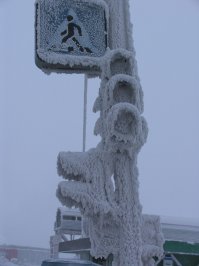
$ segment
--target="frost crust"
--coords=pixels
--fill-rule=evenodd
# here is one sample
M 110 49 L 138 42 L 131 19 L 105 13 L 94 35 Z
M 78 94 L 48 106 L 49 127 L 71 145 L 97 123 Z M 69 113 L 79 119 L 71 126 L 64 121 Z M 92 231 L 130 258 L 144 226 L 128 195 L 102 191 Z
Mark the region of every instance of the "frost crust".
M 98 96 L 94 104 L 93 111 L 100 113 L 93 132 L 101 136 L 101 141 L 98 146 L 84 153 L 61 152 L 58 156 L 57 167 L 59 175 L 66 179 L 59 184 L 57 190 L 57 196 L 63 205 L 70 207 L 78 207 L 83 215 L 86 226 L 86 232 L 91 242 L 91 255 L 97 258 L 102 257 L 106 258 L 112 253 L 114 258 L 113 266 L 150 266 L 155 264 L 153 257 L 161 258 L 163 251 L 163 237 L 161 232 L 159 216 L 142 215 L 142 207 L 140 203 L 137 161 L 138 153 L 147 140 L 148 131 L 147 122 L 142 115 L 144 110 L 143 93 L 137 71 L 137 65 L 132 40 L 132 35 L 128 9 L 128 1 L 113 0 L 106 0 L 110 13 L 110 37 L 115 41 L 111 43 L 113 50 L 108 49 L 105 55 L 99 61 L 101 83 Z M 120 36 L 122 30 L 127 29 L 127 33 Z M 118 22 L 115 20 L 119 15 Z M 92 65 L 90 60 L 88 64 Z

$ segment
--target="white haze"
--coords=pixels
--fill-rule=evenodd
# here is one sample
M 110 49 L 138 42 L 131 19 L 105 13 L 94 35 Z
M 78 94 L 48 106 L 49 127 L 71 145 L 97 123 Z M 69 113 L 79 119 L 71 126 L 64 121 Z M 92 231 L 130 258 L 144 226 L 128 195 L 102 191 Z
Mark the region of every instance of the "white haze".
M 56 169 L 57 154 L 61 151 L 82 151 L 83 91 L 83 75 L 44 75 L 34 64 L 34 1 L 20 0 L 0 1 L 0 32 L 1 36 L 0 49 L 0 148 L 0 229 L 1 243 L 44 247 L 48 247 L 49 237 L 53 232 L 56 209 L 60 204 L 55 195 L 57 185 L 61 179 L 57 176 Z M 140 196 L 144 213 L 178 217 L 199 218 L 199 211 L 198 207 L 199 197 L 198 189 L 199 185 L 199 126 L 198 119 L 199 107 L 198 103 L 199 91 L 199 37 L 198 32 L 199 18 L 198 14 L 199 6 L 198 2 L 194 0 L 170 0 L 164 1 L 154 0 L 148 1 L 136 0 L 131 2 L 131 11 L 134 28 L 134 41 L 139 73 L 144 93 L 145 114 L 149 127 L 149 137 L 139 156 L 139 166 Z M 92 114 L 92 106 L 97 95 L 100 81 L 92 78 L 89 82 L 87 149 L 93 147 L 99 142 L 99 138 L 93 136 L 93 128 L 98 115 Z

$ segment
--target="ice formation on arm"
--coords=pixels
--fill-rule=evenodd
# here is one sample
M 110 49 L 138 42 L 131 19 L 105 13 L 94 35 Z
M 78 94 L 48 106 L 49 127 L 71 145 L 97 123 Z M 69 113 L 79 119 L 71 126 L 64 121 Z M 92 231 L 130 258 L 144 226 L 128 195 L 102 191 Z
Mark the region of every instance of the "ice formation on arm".
M 58 185 L 57 196 L 64 206 L 70 207 L 74 206 L 79 208 L 82 214 L 86 219 L 88 227 L 87 232 L 91 242 L 91 254 L 95 257 L 102 257 L 107 258 L 109 254 L 113 254 L 113 266 L 145 266 L 154 265 L 153 257 L 161 257 L 163 250 L 163 241 L 159 217 L 142 215 L 142 208 L 139 200 L 137 158 L 139 151 L 146 141 L 148 132 L 147 123 L 143 116 L 143 93 L 137 73 L 137 69 L 132 42 L 132 33 L 127 8 L 128 0 L 106 0 L 110 10 L 110 48 L 101 61 L 101 85 L 99 91 L 99 95 L 94 104 L 94 112 L 100 112 L 100 116 L 95 126 L 94 132 L 103 138 L 97 147 L 84 153 L 61 152 L 58 156 L 57 168 L 59 175 L 66 179 Z

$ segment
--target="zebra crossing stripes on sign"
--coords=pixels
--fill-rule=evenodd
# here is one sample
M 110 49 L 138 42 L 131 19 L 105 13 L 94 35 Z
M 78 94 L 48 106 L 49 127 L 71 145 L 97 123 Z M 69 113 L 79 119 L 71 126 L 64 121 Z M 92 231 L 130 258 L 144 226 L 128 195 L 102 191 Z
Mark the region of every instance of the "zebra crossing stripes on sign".
M 107 18 L 108 8 L 103 0 L 93 1 L 95 0 L 50 0 L 52 1 L 44 0 L 38 0 L 36 4 L 36 62 L 39 67 L 48 68 L 69 68 L 72 70 L 73 68 L 88 69 L 89 66 L 85 66 L 88 61 L 88 57 L 91 58 L 92 64 L 93 66 L 96 58 L 96 65 L 97 65 L 97 61 L 100 57 L 104 56 L 108 45 L 107 40 L 108 39 L 107 32 Z M 72 60 L 74 56 L 74 65 Z

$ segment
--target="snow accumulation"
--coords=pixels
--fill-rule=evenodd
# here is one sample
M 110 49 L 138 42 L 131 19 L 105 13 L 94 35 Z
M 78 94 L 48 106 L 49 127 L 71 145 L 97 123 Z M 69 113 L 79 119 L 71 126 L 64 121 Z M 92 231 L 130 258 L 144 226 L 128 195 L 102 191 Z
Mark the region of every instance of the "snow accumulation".
M 83 72 L 98 74 L 103 71 L 105 62 L 112 52 L 117 49 L 123 49 L 126 53 L 130 52 L 130 57 L 133 61 L 133 68 L 137 68 L 135 58 L 135 51 L 133 46 L 132 31 L 132 25 L 130 21 L 129 4 L 128 0 L 121 1 L 121 0 L 72 0 L 37 0 L 35 5 L 36 9 L 36 64 L 47 73 L 54 72 L 62 72 L 69 73 L 74 72 L 78 73 Z M 68 24 L 66 18 L 69 14 L 73 19 L 72 21 L 75 26 L 74 34 L 69 36 L 66 42 L 62 42 L 63 34 Z M 79 25 L 82 31 L 77 30 Z
M 62 0 L 38 0 L 36 3 L 36 53 L 39 59 L 45 63 L 54 65 L 58 64 L 70 69 L 78 66 L 79 69 L 89 67 L 89 70 L 99 68 L 101 59 L 100 58 L 104 56 L 108 47 L 107 31 L 109 19 L 108 5 L 102 0 L 92 0 L 88 1 L 84 0 L 75 0 L 77 1 L 69 0 L 68 1 Z
M 165 216 L 161 216 L 161 223 L 167 225 L 165 224 L 169 225 L 176 226 L 174 225 L 179 226 L 191 227 L 195 227 L 198 228 L 198 232 L 199 230 L 199 219 L 188 217 L 175 217 Z
M 2 256 L 0 256 L 0 266 L 39 266 L 41 265 L 37 265 L 28 263 L 23 262 L 25 263 L 18 262 L 16 259 L 14 259 L 10 261 L 4 257 Z
M 128 0 L 106 0 L 110 14 L 109 29 L 110 45 L 104 56 L 98 58 L 101 82 L 99 93 L 94 105 L 94 111 L 99 112 L 100 116 L 95 126 L 94 132 L 102 137 L 97 147 L 85 152 L 59 152 L 57 163 L 58 174 L 66 180 L 59 183 L 57 190 L 57 196 L 63 205 L 70 207 L 75 207 L 79 208 L 88 225 L 87 233 L 91 243 L 91 255 L 97 258 L 102 257 L 107 258 L 109 254 L 113 254 L 114 259 L 113 266 L 154 266 L 153 256 L 161 258 L 163 251 L 163 244 L 164 240 L 162 235 L 159 217 L 143 215 L 138 192 L 139 188 L 137 163 L 138 153 L 147 140 L 148 130 L 147 123 L 143 116 L 143 94 L 137 71 L 137 65 L 132 40 L 132 36 L 128 5 Z M 92 68 L 94 58 L 90 57 L 83 62 Z M 68 60 L 71 65 L 77 64 L 78 56 Z M 66 60 L 58 55 L 52 60 Z
M 121 49 L 109 54 L 109 57 L 103 62 L 105 71 L 101 75 L 101 85 L 99 91 L 99 95 L 94 104 L 94 111 L 100 111 L 100 117 L 95 126 L 95 133 L 100 135 L 102 139 L 98 146 L 84 153 L 72 152 L 61 152 L 58 156 L 57 166 L 58 174 L 67 180 L 60 183 L 57 190 L 57 196 L 63 205 L 70 207 L 78 207 L 88 223 L 88 233 L 91 243 L 91 255 L 95 257 L 103 257 L 107 258 L 109 254 L 114 254 L 114 265 L 119 266 L 130 266 L 134 265 L 139 266 L 145 266 L 154 265 L 153 256 L 161 257 L 163 250 L 163 236 L 161 232 L 160 221 L 158 217 L 148 216 L 143 216 L 138 191 L 138 180 L 137 157 L 142 146 L 146 142 L 148 130 L 146 121 L 141 114 L 143 110 L 143 95 L 139 81 L 138 76 L 128 73 L 136 73 L 131 66 L 134 61 L 131 57 Z M 129 61 L 123 59 L 122 54 L 127 54 Z M 124 67 L 125 60 L 128 67 Z
M 165 217 L 161 217 L 162 230 L 164 234 L 166 240 L 170 240 L 181 241 L 189 243 L 199 243 L 199 221 L 198 219 L 177 217 L 167 217 L 163 216 Z
M 4 257 L 0 256 L 0 266 L 15 266 L 17 265 L 13 263 L 8 260 Z

